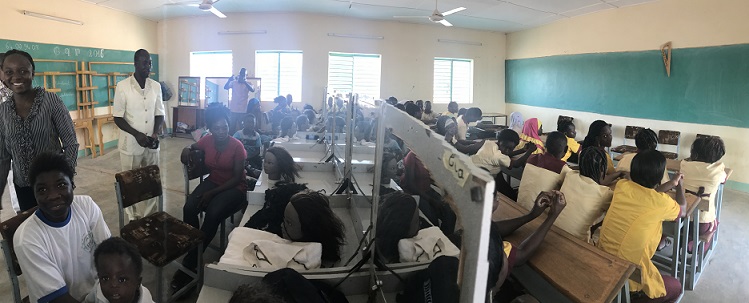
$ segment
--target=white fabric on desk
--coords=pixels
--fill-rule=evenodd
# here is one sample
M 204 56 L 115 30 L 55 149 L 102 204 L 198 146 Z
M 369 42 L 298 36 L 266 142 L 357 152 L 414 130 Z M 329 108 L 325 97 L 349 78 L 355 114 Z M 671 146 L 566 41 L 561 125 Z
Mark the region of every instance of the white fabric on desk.
M 456 257 L 460 254 L 460 250 L 446 237 L 438 227 L 433 226 L 419 231 L 415 237 L 402 239 L 398 243 L 398 249 L 400 258 L 400 262 L 428 262 L 440 256 L 451 256 Z
M 226 250 L 218 263 L 222 264 L 240 266 L 247 266 L 255 268 L 271 269 L 292 268 L 298 271 L 320 268 L 321 260 L 322 247 L 320 243 L 314 243 L 294 242 L 281 238 L 274 234 L 262 231 L 244 227 L 237 227 L 231 232 Z

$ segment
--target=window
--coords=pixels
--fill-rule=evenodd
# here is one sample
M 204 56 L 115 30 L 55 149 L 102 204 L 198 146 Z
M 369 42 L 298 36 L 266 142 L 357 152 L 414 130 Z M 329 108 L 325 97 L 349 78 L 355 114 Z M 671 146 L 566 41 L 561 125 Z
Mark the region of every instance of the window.
M 201 77 L 200 84 L 200 99 L 205 100 L 205 77 L 229 77 L 233 74 L 232 69 L 232 51 L 208 51 L 206 52 L 190 52 L 190 76 L 195 77 Z
M 262 83 L 261 94 L 262 101 L 272 101 L 276 96 L 291 94 L 293 97 L 293 101 L 298 102 L 302 101 L 302 65 L 303 55 L 301 51 L 256 51 L 255 60 L 255 76 L 261 78 Z
M 433 101 L 436 103 L 448 103 L 452 101 L 460 103 L 472 103 L 473 73 L 473 60 L 467 59 L 434 58 L 434 80 Z
M 331 52 L 329 55 L 328 80 L 328 93 L 346 93 L 353 92 L 358 94 L 362 97 L 379 98 L 380 94 L 381 58 L 380 54 L 362 54 L 340 53 Z

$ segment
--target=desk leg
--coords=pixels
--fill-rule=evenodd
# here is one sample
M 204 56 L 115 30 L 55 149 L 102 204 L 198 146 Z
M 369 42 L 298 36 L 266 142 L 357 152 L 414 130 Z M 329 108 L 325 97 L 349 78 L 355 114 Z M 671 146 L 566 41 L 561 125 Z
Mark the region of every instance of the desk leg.
M 702 246 L 697 244 L 699 244 L 699 209 L 695 209 L 692 215 L 693 220 L 690 222 L 691 230 L 690 230 L 693 243 L 692 248 L 692 254 L 691 258 L 690 263 L 687 267 L 688 272 L 687 276 L 688 280 L 686 287 L 687 290 L 693 290 L 696 285 L 698 272 L 697 271 L 697 266 L 703 262 L 705 262 L 700 258 L 701 256 Z M 684 242 L 687 243 L 685 247 L 688 251 L 688 242 Z M 685 250 L 685 257 L 687 252 Z
M 675 236 L 674 237 L 672 247 L 672 253 L 670 261 L 669 272 L 671 276 L 676 278 L 683 284 L 684 280 L 679 277 L 678 273 L 678 265 L 680 258 L 680 252 L 682 244 L 681 242 L 682 236 L 682 231 L 681 227 L 687 224 L 683 221 L 688 218 L 680 218 L 673 224 L 671 224 L 674 229 L 671 234 Z
M 688 246 L 690 229 L 692 222 L 689 222 L 690 218 L 696 218 L 695 213 L 699 211 L 696 207 L 695 210 L 692 214 L 688 214 L 687 217 L 683 218 L 683 231 L 681 234 L 681 244 L 679 248 L 680 252 L 679 258 L 677 262 L 678 269 L 677 272 L 679 274 L 678 278 L 682 285 L 682 294 L 684 291 L 688 283 L 687 278 L 687 262 Z
M 103 131 L 102 129 L 104 122 L 103 120 L 99 120 L 98 122 L 97 120 L 98 137 L 99 141 L 99 155 L 101 156 L 105 155 L 103 153 L 104 148 L 103 135 Z

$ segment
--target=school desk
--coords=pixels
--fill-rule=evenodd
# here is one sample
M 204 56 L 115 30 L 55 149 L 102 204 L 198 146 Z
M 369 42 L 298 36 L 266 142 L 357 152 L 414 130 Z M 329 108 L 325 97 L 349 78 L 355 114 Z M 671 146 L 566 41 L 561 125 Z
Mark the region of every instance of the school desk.
M 634 264 L 610 254 L 574 237 L 565 231 L 553 226 L 536 252 L 528 261 L 528 266 L 554 288 L 531 293 L 542 301 L 559 302 L 610 302 L 621 295 L 626 298 L 629 294 L 627 281 L 632 275 L 636 268 Z M 524 215 L 527 211 L 516 203 L 505 196 L 499 194 L 501 202 L 497 210 L 492 216 L 492 220 L 510 219 Z M 514 245 L 518 245 L 538 228 L 546 218 L 547 214 L 543 214 L 537 218 L 529 222 L 504 239 Z M 525 278 L 519 278 L 527 282 L 525 286 L 529 289 L 543 287 Z M 517 277 L 518 270 L 522 276 L 526 276 L 522 266 L 513 269 L 513 276 Z M 549 299 L 543 300 L 537 296 L 545 296 Z M 549 294 L 556 289 L 559 294 Z
M 505 119 L 505 123 L 503 125 L 507 126 L 508 125 L 507 121 L 508 117 L 506 114 L 502 113 L 483 113 L 482 116 L 482 118 L 492 118 L 492 124 L 496 124 L 496 118 L 498 117 L 503 118 Z

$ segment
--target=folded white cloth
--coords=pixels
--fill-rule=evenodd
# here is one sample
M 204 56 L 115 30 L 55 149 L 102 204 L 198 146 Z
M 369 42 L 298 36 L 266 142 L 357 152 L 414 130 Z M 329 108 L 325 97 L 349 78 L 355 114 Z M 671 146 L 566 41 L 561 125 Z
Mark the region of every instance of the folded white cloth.
M 321 262 L 322 247 L 320 243 L 293 242 L 282 238 L 274 234 L 259 230 L 243 227 L 238 227 L 233 230 L 229 236 L 229 241 L 226 251 L 218 263 L 232 265 L 247 266 L 256 268 L 271 269 L 292 268 L 298 271 L 320 268 Z
M 433 226 L 419 231 L 415 237 L 401 239 L 398 244 L 398 248 L 400 257 L 400 262 L 428 262 L 440 256 L 450 256 L 457 257 L 461 251 L 442 233 L 439 227 Z

